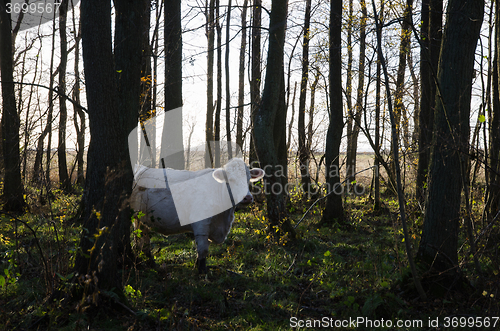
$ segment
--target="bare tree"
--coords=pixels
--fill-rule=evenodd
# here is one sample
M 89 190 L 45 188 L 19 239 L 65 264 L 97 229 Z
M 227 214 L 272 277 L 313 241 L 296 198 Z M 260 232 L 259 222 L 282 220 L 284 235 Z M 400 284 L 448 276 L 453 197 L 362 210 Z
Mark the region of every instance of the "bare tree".
M 435 74 L 437 71 L 442 35 L 442 22 L 443 0 L 423 0 L 421 15 L 422 19 L 420 35 L 420 59 L 421 94 L 420 109 L 418 119 L 418 143 L 419 157 L 418 161 L 416 185 L 417 189 L 417 196 L 422 203 L 425 197 L 425 190 L 429 166 L 434 113 L 436 91 Z
M 182 99 L 182 42 L 181 19 L 181 0 L 166 0 L 164 9 L 165 19 L 164 33 L 165 39 L 165 111 L 167 112 L 176 109 L 173 116 L 164 117 L 171 123 L 164 123 L 162 137 L 161 155 L 165 156 L 167 147 L 173 149 L 174 154 L 164 160 L 164 166 L 176 169 L 184 169 L 183 133 L 182 128 L 183 123 L 182 116 Z M 168 142 L 169 146 L 164 145 Z
M 439 62 L 437 77 L 437 85 L 439 89 L 435 101 L 436 106 L 434 122 L 432 153 L 428 183 L 428 192 L 425 204 L 424 225 L 418 255 L 421 261 L 439 272 L 445 272 L 438 277 L 448 282 L 458 274 L 458 233 L 459 229 L 461 193 L 467 162 L 469 138 L 469 121 L 472 83 L 474 71 L 474 57 L 484 12 L 484 2 L 480 0 L 472 0 L 465 2 L 458 0 L 450 0 L 448 5 Z
M 88 154 L 88 164 L 85 188 L 82 200 L 83 206 L 83 229 L 80 244 L 82 254 L 76 254 L 75 269 L 81 275 L 88 275 L 92 279 L 91 288 L 86 292 L 100 293 L 104 290 L 122 294 L 122 277 L 118 275 L 119 262 L 127 258 L 130 251 L 130 214 L 126 199 L 132 188 L 133 177 L 128 150 L 128 134 L 136 126 L 139 111 L 142 46 L 142 39 L 150 28 L 142 26 L 143 20 L 142 16 L 146 14 L 146 1 L 134 2 L 127 0 L 114 0 L 116 14 L 115 21 L 114 47 L 112 47 L 111 14 L 111 5 L 109 1 L 96 1 L 88 0 L 81 3 L 82 41 L 91 139 Z
M 207 0 L 205 15 L 207 23 L 206 28 L 206 33 L 208 42 L 207 51 L 207 99 L 206 122 L 205 130 L 206 136 L 205 140 L 208 142 L 214 141 L 214 127 L 213 116 L 214 112 L 213 93 L 213 72 L 214 64 L 215 26 L 215 21 L 214 17 L 215 13 L 215 0 Z M 213 167 L 213 152 L 208 144 L 208 149 L 209 157 L 205 160 L 210 160 L 210 164 L 204 165 L 208 167 Z
M 310 186 L 311 182 L 309 170 L 309 150 L 307 149 L 306 138 L 305 120 L 307 88 L 308 84 L 309 62 L 309 52 L 310 30 L 311 8 L 311 0 L 306 0 L 306 5 L 304 17 L 303 37 L 302 60 L 302 73 L 299 97 L 298 122 L 298 147 L 299 165 L 301 176 L 302 189 L 306 192 L 310 193 Z
M 241 40 L 239 61 L 239 65 L 238 102 L 237 114 L 236 137 L 236 142 L 242 149 L 244 142 L 243 128 L 244 100 L 244 81 L 245 59 L 246 46 L 247 30 L 247 18 L 246 20 L 247 12 L 248 0 L 244 0 L 242 8 L 241 17 Z
M 252 40 L 251 45 L 251 79 L 250 84 L 251 122 L 251 139 L 249 148 L 250 152 L 249 158 L 250 164 L 253 164 L 257 159 L 255 144 L 254 126 L 255 122 L 255 114 L 260 106 L 261 100 L 260 92 L 261 82 L 261 26 L 262 4 L 262 0 L 253 0 L 252 34 L 251 35 Z
M 66 151 L 66 138 L 67 110 L 65 93 L 66 95 L 66 71 L 68 54 L 67 45 L 67 37 L 66 32 L 67 20 L 68 0 L 62 0 L 59 10 L 59 27 L 60 43 L 61 61 L 59 66 L 58 81 L 59 100 L 60 112 L 58 130 L 58 149 L 57 147 L 58 163 L 59 179 L 61 188 L 67 192 L 71 191 L 71 182 L 68 173 Z
M 329 52 L 329 96 L 330 100 L 329 119 L 329 123 L 326 141 L 325 162 L 326 183 L 328 191 L 327 199 L 321 222 L 324 224 L 335 224 L 346 225 L 341 195 L 339 161 L 341 139 L 344 124 L 343 117 L 343 113 L 341 71 L 342 66 L 341 47 L 342 7 L 342 0 L 330 0 L 330 7 Z
M 232 149 L 230 144 L 231 138 L 231 130 L 230 101 L 231 97 L 230 88 L 230 71 L 229 67 L 230 33 L 230 29 L 231 11 L 232 1 L 230 0 L 228 1 L 227 16 L 226 26 L 226 30 L 225 61 L 225 81 L 226 89 L 225 93 L 226 103 L 226 135 L 227 133 L 226 139 L 229 143 L 228 150 L 228 154 L 229 158 L 232 158 Z
M 73 12 L 73 31 L 75 35 L 75 60 L 74 64 L 75 78 L 75 82 L 72 95 L 76 103 L 73 103 L 74 109 L 74 125 L 77 136 L 77 153 L 76 157 L 77 167 L 77 183 L 83 187 L 84 183 L 84 164 L 85 142 L 85 133 L 86 129 L 85 114 L 81 107 L 79 106 L 80 102 L 80 50 L 81 32 L 80 23 L 78 29 L 76 27 L 76 21 L 74 15 L 74 9 Z M 79 118 L 80 123 L 77 122 Z
M 214 121 L 214 141 L 216 142 L 220 141 L 220 137 L 221 127 L 220 119 L 222 107 L 222 23 L 220 19 L 220 0 L 215 0 L 215 27 L 217 32 L 217 36 L 216 40 L 217 46 L 216 51 L 217 55 L 216 70 L 217 74 L 216 89 L 216 98 Z M 218 167 L 220 166 L 220 146 L 217 142 L 214 146 L 214 162 L 213 166 Z
M 357 150 L 359 132 L 360 132 L 361 119 L 364 109 L 363 105 L 365 68 L 366 40 L 366 28 L 367 12 L 365 0 L 360 1 L 362 15 L 360 22 L 360 46 L 358 72 L 358 82 L 355 109 L 355 113 L 350 113 L 348 118 L 348 137 L 346 161 L 346 177 L 350 183 L 355 181 Z M 349 131 L 349 127 L 353 128 Z
M 287 0 L 273 0 L 270 18 L 270 31 L 266 76 L 261 106 L 255 112 L 254 127 L 254 134 L 255 144 L 260 163 L 266 171 L 264 183 L 267 205 L 267 213 L 269 220 L 268 231 L 278 238 L 287 234 L 295 238 L 295 232 L 287 217 L 285 201 L 288 192 L 285 192 L 287 180 L 286 122 L 285 95 L 284 66 L 283 58 L 287 12 Z
M 1 124 L 3 161 L 5 170 L 3 196 L 5 203 L 3 208 L 8 211 L 23 212 L 25 207 L 25 203 L 23 195 L 24 190 L 21 179 L 20 160 L 20 139 L 19 135 L 20 123 L 20 119 L 16 107 L 13 73 L 14 68 L 13 63 L 13 38 L 10 15 L 5 8 L 8 1 L 2 0 L 0 3 L 0 64 L 2 95 L 2 117 Z

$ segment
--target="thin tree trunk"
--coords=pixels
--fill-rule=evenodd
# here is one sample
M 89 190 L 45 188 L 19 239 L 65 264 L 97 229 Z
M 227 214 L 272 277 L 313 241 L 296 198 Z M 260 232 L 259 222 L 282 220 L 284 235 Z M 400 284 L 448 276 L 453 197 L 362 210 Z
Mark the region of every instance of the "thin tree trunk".
M 356 103 L 351 136 L 348 137 L 347 158 L 346 167 L 347 165 L 347 169 L 346 177 L 350 183 L 355 181 L 357 150 L 357 145 L 361 122 L 361 117 L 364 110 L 363 104 L 364 88 L 365 64 L 366 42 L 366 23 L 367 15 L 366 4 L 364 0 L 360 1 L 362 15 L 360 23 L 360 50 L 358 72 L 358 82 Z
M 230 87 L 229 50 L 230 50 L 230 29 L 231 11 L 232 1 L 230 0 L 228 2 L 226 29 L 225 61 L 225 78 L 226 88 L 225 95 L 226 101 L 226 131 L 227 135 L 226 140 L 228 143 L 227 150 L 228 148 L 228 158 L 231 159 L 232 158 L 231 135 L 230 98 L 231 100 Z
M 76 21 L 74 15 L 74 7 L 73 10 L 73 30 L 75 34 L 75 60 L 74 64 L 75 78 L 75 83 L 72 96 L 76 103 L 73 104 L 74 108 L 74 117 L 73 115 L 75 129 L 77 136 L 77 153 L 76 157 L 77 165 L 77 184 L 83 187 L 85 175 L 84 174 L 84 164 L 85 142 L 85 130 L 86 132 L 85 114 L 81 107 L 79 107 L 75 104 L 80 104 L 80 50 L 81 32 L 80 23 L 78 30 L 76 27 Z M 80 121 L 78 125 L 78 117 Z
M 236 137 L 236 142 L 239 147 L 243 150 L 244 139 L 243 130 L 244 98 L 244 81 L 245 59 L 246 44 L 247 32 L 247 19 L 246 21 L 248 0 L 244 0 L 242 9 L 241 18 L 241 25 L 242 23 L 241 32 L 241 40 L 239 61 L 239 65 L 238 102 L 237 114 Z
M 251 57 L 251 78 L 250 87 L 251 109 L 251 133 L 250 150 L 249 161 L 251 165 L 258 163 L 255 145 L 255 136 L 254 132 L 255 124 L 255 115 L 261 103 L 260 91 L 261 81 L 261 26 L 262 4 L 261 0 L 254 0 L 253 5 L 252 34 Z
M 156 140 L 157 129 L 155 120 L 147 121 L 157 116 L 156 109 L 153 102 L 153 84 L 155 84 L 156 76 L 153 80 L 151 63 L 152 53 L 152 45 L 150 43 L 149 34 L 143 38 L 143 53 L 141 65 L 141 77 L 140 108 L 139 120 L 141 127 L 145 129 L 148 134 L 148 138 L 149 148 L 142 138 L 140 142 L 141 145 L 139 150 L 141 154 L 139 158 L 144 166 L 155 168 L 157 165 L 156 156 L 156 148 L 157 144 Z M 165 71 L 167 76 L 167 70 L 172 69 L 170 64 L 172 57 L 172 49 L 175 45 L 171 45 L 166 41 L 165 62 L 166 69 Z M 174 83 L 174 79 L 170 79 L 169 83 L 165 84 L 165 96 L 171 96 Z M 144 15 L 144 26 L 150 26 L 150 19 L 151 15 Z M 158 32 L 158 24 L 156 23 L 153 37 L 156 43 Z M 171 98 L 164 104 L 172 105 L 175 101 Z M 150 11 L 151 2 L 148 2 L 148 11 Z M 172 25 L 173 18 L 167 21 Z M 169 35 L 165 34 L 166 40 L 169 40 Z M 175 7 L 169 3 L 170 8 Z M 171 77 L 172 75 L 169 71 L 168 76 Z M 157 15 L 157 20 L 161 19 Z
M 217 44 L 217 51 L 216 70 L 217 74 L 216 91 L 216 99 L 214 121 L 214 163 L 214 167 L 220 167 L 221 163 L 220 154 L 220 144 L 217 142 L 220 142 L 221 126 L 220 119 L 222 107 L 222 24 L 220 19 L 220 0 L 216 0 L 215 9 L 215 26 L 217 34 L 216 42 Z
M 405 131 L 404 127 L 406 127 L 406 134 L 408 131 L 408 124 L 406 116 L 404 115 L 405 111 L 403 103 L 404 88 L 406 67 L 407 54 L 409 50 L 411 33 L 409 19 L 409 13 L 411 12 L 413 0 L 408 0 L 404 11 L 401 31 L 399 51 L 399 60 L 396 81 L 396 89 L 394 95 L 394 111 L 398 141 L 398 146 L 401 136 L 401 127 Z M 404 135 L 403 141 L 407 142 L 403 145 L 408 148 L 407 135 Z M 395 173 L 395 163 L 393 159 L 392 166 L 392 172 Z M 391 151 L 395 147 L 391 144 Z M 391 141 L 393 145 L 396 142 Z M 403 116 L 403 122 L 401 119 Z
M 349 161 L 353 133 L 354 113 L 352 102 L 352 86 L 353 72 L 352 68 L 353 64 L 353 46 L 352 42 L 353 26 L 354 17 L 353 12 L 353 0 L 349 0 L 348 4 L 348 8 L 349 12 L 347 20 L 347 61 L 346 84 L 346 104 L 347 108 L 346 131 L 347 140 L 346 155 L 346 166 L 349 167 Z M 346 168 L 346 174 L 350 170 Z
M 376 76 L 376 83 L 375 106 L 375 139 L 375 149 L 374 172 L 374 210 L 376 211 L 380 210 L 380 162 L 379 158 L 380 150 L 380 110 L 381 88 L 381 60 L 379 55 L 377 55 Z M 381 13 L 385 12 L 384 11 L 383 1 L 381 7 Z
M 389 83 L 389 77 L 386 63 L 382 51 L 382 26 L 376 12 L 375 0 L 372 0 L 372 5 L 375 16 L 375 21 L 377 37 L 377 47 L 378 59 L 380 60 L 384 74 L 384 80 L 391 126 L 391 138 L 394 147 L 392 151 L 395 164 L 396 165 L 395 170 L 397 190 L 400 217 L 402 225 L 406 250 L 410 267 L 413 277 L 414 283 L 421 300 L 426 300 L 426 294 L 423 289 L 417 272 L 412 253 L 410 239 L 408 232 L 406 221 L 405 204 L 401 181 L 401 178 L 399 162 L 399 155 L 397 128 L 396 129 L 397 124 L 392 104 L 392 100 Z M 409 6 L 410 10 L 411 13 L 411 6 Z
M 52 185 L 50 175 L 51 170 L 52 152 L 52 127 L 54 107 L 54 99 L 55 99 L 52 88 L 53 88 L 55 76 L 57 72 L 54 68 L 55 46 L 56 26 L 54 17 L 53 23 L 52 38 L 52 43 L 50 65 L 50 71 L 49 86 L 48 103 L 49 111 L 48 113 L 46 130 L 47 134 L 47 146 L 45 160 L 46 164 L 45 173 L 45 185 L 48 198 L 49 197 L 48 192 L 51 188 Z
M 66 136 L 67 114 L 66 97 L 65 99 L 66 89 L 66 70 L 68 53 L 67 48 L 67 43 L 66 26 L 67 18 L 68 0 L 63 0 L 59 8 L 59 27 L 60 41 L 61 61 L 59 67 L 59 83 L 58 90 L 61 94 L 59 96 L 60 115 L 59 117 L 58 140 L 58 150 L 57 148 L 59 179 L 61 188 L 68 193 L 71 189 L 71 182 L 68 173 L 66 151 Z
M 291 117 L 291 119 L 288 128 L 288 132 L 287 145 L 286 143 L 287 148 L 287 152 L 289 152 L 292 139 L 292 131 L 294 119 L 295 111 L 295 101 L 297 85 L 297 82 L 295 82 L 294 86 L 294 90 L 292 98 L 291 107 L 292 112 Z
M 302 61 L 302 73 L 299 97 L 298 122 L 298 147 L 299 165 L 301 176 L 302 191 L 309 193 L 311 180 L 309 170 L 309 152 L 306 145 L 305 112 L 306 114 L 306 102 L 308 81 L 309 63 L 309 50 L 310 30 L 311 0 L 306 0 L 306 5 L 304 21 L 303 36 Z
M 313 134 L 314 134 L 313 128 L 315 108 L 315 100 L 317 84 L 319 83 L 320 73 L 319 69 L 317 67 L 316 70 L 315 78 L 312 85 L 311 86 L 311 91 L 310 104 L 307 129 L 306 144 L 306 149 L 311 153 L 313 152 L 312 149 Z
M 210 147 L 210 142 L 214 141 L 214 125 L 213 116 L 214 112 L 213 93 L 213 80 L 214 58 L 214 50 L 215 40 L 214 36 L 215 30 L 215 21 L 214 17 L 215 7 L 215 0 L 207 0 L 207 7 L 205 15 L 206 16 L 207 24 L 206 33 L 208 42 L 207 51 L 207 100 L 206 123 L 205 129 L 207 146 L 208 150 L 208 156 L 204 159 L 210 161 L 209 164 L 205 164 L 206 167 L 213 167 L 214 165 L 213 152 Z

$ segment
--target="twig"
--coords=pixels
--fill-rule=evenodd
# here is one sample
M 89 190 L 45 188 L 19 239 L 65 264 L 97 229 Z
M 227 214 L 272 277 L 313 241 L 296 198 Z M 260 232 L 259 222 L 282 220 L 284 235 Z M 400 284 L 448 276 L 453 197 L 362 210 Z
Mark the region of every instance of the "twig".
M 405 241 L 405 245 L 409 263 L 413 278 L 414 283 L 421 299 L 426 301 L 426 295 L 421 284 L 416 268 L 411 251 L 410 236 L 409 238 L 406 221 L 404 198 L 401 185 L 401 177 L 398 152 L 398 140 L 394 112 L 392 106 L 392 101 L 389 83 L 389 78 L 386 64 L 382 50 L 382 40 L 381 35 L 382 29 L 376 9 L 375 0 L 372 0 L 372 5 L 375 18 L 375 22 L 377 39 L 377 50 L 380 61 L 381 62 L 385 80 L 385 86 L 387 97 L 387 101 L 391 124 L 392 140 L 394 145 L 393 150 L 393 157 L 395 164 L 397 189 L 398 195 L 398 202 L 400 211 L 400 215 Z M 407 7 L 411 9 L 411 5 Z
M 37 238 L 35 230 L 32 229 L 26 222 L 21 220 L 15 216 L 11 214 L 7 213 L 2 213 L 2 215 L 5 215 L 13 219 L 17 222 L 19 222 L 26 226 L 33 234 L 35 241 L 35 242 L 40 253 L 41 258 L 43 263 L 47 279 L 47 283 L 48 281 L 50 285 L 51 283 L 50 280 L 51 278 L 49 272 L 48 266 L 42 251 L 38 238 Z M 50 291 L 54 290 L 52 285 L 51 285 L 50 286 Z
M 297 227 L 302 221 L 316 203 L 324 199 L 336 191 L 332 190 L 324 196 L 320 198 L 317 199 L 307 210 L 303 215 L 301 218 L 294 227 L 295 230 Z M 375 167 L 375 165 L 362 170 L 355 173 L 354 176 L 358 174 L 371 169 Z M 340 183 L 340 185 L 346 183 L 349 178 L 346 178 L 345 180 Z

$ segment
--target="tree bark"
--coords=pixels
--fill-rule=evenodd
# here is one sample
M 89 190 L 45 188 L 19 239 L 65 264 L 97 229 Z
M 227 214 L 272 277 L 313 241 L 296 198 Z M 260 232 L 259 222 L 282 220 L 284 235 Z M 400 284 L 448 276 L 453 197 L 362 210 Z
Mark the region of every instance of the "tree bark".
M 437 271 L 446 271 L 452 274 L 456 274 L 458 265 L 458 237 L 460 214 L 461 191 L 463 183 L 462 177 L 467 165 L 469 134 L 469 123 L 471 92 L 474 69 L 474 62 L 475 50 L 483 18 L 484 4 L 483 0 L 471 0 L 465 1 L 453 0 L 448 3 L 448 7 L 438 68 L 437 81 L 439 89 L 436 94 L 435 102 L 434 131 L 428 185 L 428 192 L 425 204 L 424 226 L 418 252 L 418 256 L 423 262 L 433 266 Z
M 214 50 L 215 40 L 214 36 L 215 30 L 215 22 L 214 18 L 215 6 L 215 0 L 207 0 L 207 5 L 208 7 L 205 14 L 207 22 L 206 34 L 208 43 L 207 50 L 207 100 L 206 121 L 205 130 L 207 143 L 214 141 L 214 127 L 213 116 L 214 112 L 213 93 L 213 86 Z M 207 145 L 209 157 L 205 160 L 210 160 L 210 164 L 205 164 L 206 167 L 213 167 L 214 163 L 213 156 L 213 152 L 210 148 L 210 143 Z
M 290 151 L 290 147 L 292 140 L 292 131 L 295 113 L 295 102 L 297 86 L 297 82 L 295 82 L 292 96 L 291 109 L 292 110 L 291 117 L 288 128 L 288 135 L 286 147 L 287 147 L 287 151 Z
M 418 118 L 418 150 L 419 156 L 417 168 L 417 176 L 416 180 L 417 194 L 417 198 L 424 203 L 426 189 L 425 189 L 427 180 L 430 158 L 434 111 L 435 104 L 436 88 L 435 75 L 437 71 L 442 37 L 442 18 L 443 4 L 442 0 L 422 0 L 422 20 L 420 38 L 421 45 L 420 58 L 421 93 L 420 110 Z
M 184 160 L 183 138 L 182 125 L 183 127 L 182 114 L 182 42 L 181 19 L 181 0 L 165 0 L 165 25 L 164 29 L 165 41 L 165 110 L 166 112 L 175 110 L 176 113 L 169 114 L 164 118 L 171 123 L 164 123 L 162 136 L 161 157 L 165 156 L 167 150 L 171 148 L 174 153 L 165 158 L 164 162 L 166 167 L 177 169 L 184 169 L 185 159 Z M 168 146 L 164 145 L 168 142 Z
M 408 0 L 406 4 L 403 16 L 403 20 L 401 30 L 399 53 L 399 60 L 396 78 L 396 89 L 394 95 L 394 111 L 398 141 L 399 142 L 401 138 L 401 132 L 407 132 L 409 123 L 406 120 L 405 115 L 406 111 L 403 102 L 405 76 L 407 65 L 407 55 L 410 50 L 410 44 L 411 36 L 410 23 L 411 17 L 409 17 L 412 10 L 413 0 Z M 403 141 L 406 148 L 409 146 L 407 134 L 403 134 Z M 396 172 L 394 159 L 392 165 L 393 173 Z M 391 152 L 394 147 L 395 146 L 391 146 Z M 401 119 L 403 116 L 403 122 Z
M 330 17 L 329 48 L 330 94 L 329 92 L 330 104 L 330 116 L 327 134 L 325 157 L 325 162 L 326 182 L 328 191 L 328 195 L 321 222 L 324 224 L 335 224 L 346 225 L 342 201 L 340 181 L 339 160 L 341 139 L 344 124 L 343 115 L 341 69 L 342 65 L 341 48 L 342 6 L 342 0 L 330 0 Z
M 306 5 L 304 18 L 303 37 L 302 60 L 302 73 L 299 97 L 298 122 L 298 151 L 299 165 L 301 176 L 301 182 L 302 190 L 309 195 L 311 180 L 309 170 L 309 151 L 306 144 L 305 114 L 306 112 L 306 102 L 308 81 L 309 63 L 309 50 L 310 30 L 311 0 L 306 0 Z
M 66 34 L 67 18 L 68 0 L 62 0 L 59 9 L 59 25 L 60 43 L 61 61 L 59 67 L 59 71 L 58 75 L 59 81 L 58 91 L 60 92 L 59 98 L 60 114 L 59 118 L 58 143 L 57 153 L 58 157 L 58 165 L 60 188 L 67 192 L 71 191 L 71 182 L 68 174 L 66 152 L 66 133 L 67 115 L 66 96 L 65 98 L 66 90 L 66 72 L 68 52 L 67 49 L 67 36 Z
M 255 144 L 255 134 L 254 130 L 255 126 L 255 115 L 261 103 L 260 89 L 261 87 L 261 26 L 262 4 L 261 0 L 254 0 L 253 3 L 252 33 L 251 38 L 252 38 L 251 53 L 251 77 L 250 86 L 251 120 L 251 139 L 249 148 L 250 150 L 249 157 L 249 161 L 251 165 L 258 163 Z
M 109 1 L 87 0 L 81 3 L 83 57 L 84 63 L 91 139 L 88 154 L 87 176 L 82 201 L 84 207 L 82 217 L 84 222 L 80 245 L 82 254 L 78 254 L 75 263 L 75 269 L 81 275 L 90 275 L 95 289 L 112 290 L 121 295 L 122 291 L 121 278 L 118 273 L 119 263 L 125 259 L 130 251 L 130 212 L 126 202 L 131 190 L 133 177 L 128 150 L 128 134 L 136 126 L 139 111 L 142 44 L 141 38 L 147 30 L 142 25 L 142 15 L 146 14 L 144 10 L 145 0 L 135 4 L 130 0 L 115 0 L 115 53 L 113 62 L 111 27 L 111 6 Z
M 489 194 L 487 204 L 488 211 L 493 217 L 499 209 L 500 201 L 500 90 L 499 76 L 500 60 L 500 4 L 497 0 L 495 3 L 495 29 L 494 52 L 493 64 L 492 83 L 493 87 L 492 104 L 492 111 L 488 112 L 490 125 L 489 132 L 489 175 L 488 175 L 490 184 L 489 189 Z
M 244 86 L 245 54 L 246 49 L 247 27 L 247 19 L 246 21 L 248 0 L 244 0 L 242 9 L 241 18 L 241 40 L 239 61 L 239 65 L 238 102 L 237 114 L 236 137 L 236 142 L 239 147 L 243 149 L 244 140 L 245 138 L 243 132 L 244 96 Z
M 20 119 L 17 112 L 13 76 L 13 41 L 10 15 L 6 12 L 6 4 L 9 1 L 1 0 L 0 3 L 0 64 L 3 110 L 1 125 L 3 157 L 5 173 L 4 180 L 3 199 L 5 203 L 2 208 L 7 211 L 18 212 L 24 212 L 26 206 L 23 195 L 24 190 L 21 179 L 20 158 L 20 139 L 19 135 L 20 123 Z
M 231 11 L 232 1 L 230 0 L 228 2 L 227 14 L 226 27 L 226 34 L 225 41 L 226 39 L 225 52 L 225 81 L 226 89 L 225 93 L 226 117 L 226 140 L 229 144 L 227 148 L 228 158 L 231 159 L 232 157 L 232 148 L 230 144 L 231 140 L 231 128 L 230 105 L 230 101 L 231 97 L 230 90 L 230 71 L 229 67 L 230 33 L 230 29 Z
M 366 41 L 366 26 L 367 12 L 365 0 L 360 1 L 362 15 L 360 23 L 360 50 L 358 72 L 358 83 L 356 100 L 355 113 L 350 115 L 352 123 L 352 131 L 348 138 L 346 161 L 346 177 L 350 183 L 355 181 L 357 150 L 357 145 L 361 122 L 361 117 L 364 110 L 363 104 L 364 88 Z
M 214 167 L 220 167 L 220 144 L 216 143 L 220 141 L 221 126 L 220 119 L 222 107 L 222 24 L 220 18 L 220 0 L 215 0 L 215 26 L 217 34 L 216 43 L 217 43 L 216 54 L 217 52 L 216 67 L 217 78 L 216 85 L 216 98 L 214 120 L 214 139 L 212 139 L 216 142 L 214 145 Z
M 77 164 L 77 184 L 83 187 L 85 181 L 84 168 L 85 139 L 86 124 L 85 121 L 85 114 L 81 107 L 78 107 L 76 104 L 80 104 L 80 53 L 81 31 L 80 24 L 78 30 L 76 27 L 76 22 L 74 16 L 74 9 L 73 12 L 73 30 L 75 34 L 75 60 L 74 64 L 75 78 L 75 83 L 72 94 L 75 101 L 74 108 L 74 124 L 77 135 L 77 154 L 76 158 Z M 80 121 L 78 125 L 77 115 Z
M 287 235 L 295 238 L 295 233 L 287 217 L 285 201 L 287 194 L 286 190 L 287 178 L 286 128 L 285 89 L 283 56 L 284 52 L 285 33 L 287 14 L 287 0 L 273 0 L 270 18 L 270 33 L 265 84 L 262 98 L 262 102 L 255 115 L 254 130 L 255 144 L 260 163 L 265 168 L 264 189 L 266 194 L 267 210 L 269 221 L 268 231 L 278 238 Z

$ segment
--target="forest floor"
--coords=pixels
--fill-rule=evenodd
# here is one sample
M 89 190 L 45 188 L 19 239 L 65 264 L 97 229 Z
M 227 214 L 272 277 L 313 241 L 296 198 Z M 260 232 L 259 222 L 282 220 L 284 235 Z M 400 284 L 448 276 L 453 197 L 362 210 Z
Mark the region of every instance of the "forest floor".
M 383 208 L 375 213 L 369 196 L 345 197 L 346 212 L 350 222 L 349 228 L 323 227 L 319 223 L 323 200 L 314 206 L 297 228 L 298 239 L 284 238 L 278 243 L 267 232 L 265 205 L 259 197 L 251 207 L 236 213 L 236 220 L 228 237 L 222 245 L 211 245 L 207 263 L 210 268 L 207 275 L 199 275 L 195 269 L 196 251 L 194 241 L 186 234 L 167 237 L 153 235 L 152 248 L 156 267 L 150 269 L 141 258 L 121 272 L 129 307 L 119 311 L 104 307 L 93 307 L 94 298 L 83 294 L 80 300 L 68 302 L 64 295 L 55 297 L 50 293 L 66 293 L 74 286 L 72 269 L 82 226 L 69 220 L 78 207 L 79 195 L 65 195 L 56 190 L 51 203 L 19 218 L 2 214 L 0 221 L 0 330 L 282 330 L 325 327 L 342 330 L 442 330 L 460 327 L 464 330 L 494 330 L 500 328 L 498 225 L 492 227 L 487 240 L 479 242 L 479 260 L 483 275 L 480 280 L 468 253 L 468 244 L 460 232 L 460 252 L 461 270 L 470 283 L 469 291 L 451 292 L 422 301 L 416 293 L 410 276 L 401 226 L 395 197 L 383 195 Z M 422 218 L 419 206 L 409 201 L 406 207 L 414 253 L 419 243 Z M 296 223 L 313 202 L 292 194 L 289 209 L 291 220 Z M 37 205 L 36 192 L 32 190 L 27 196 L 32 205 Z M 101 296 L 112 296 L 112 292 L 102 292 Z

